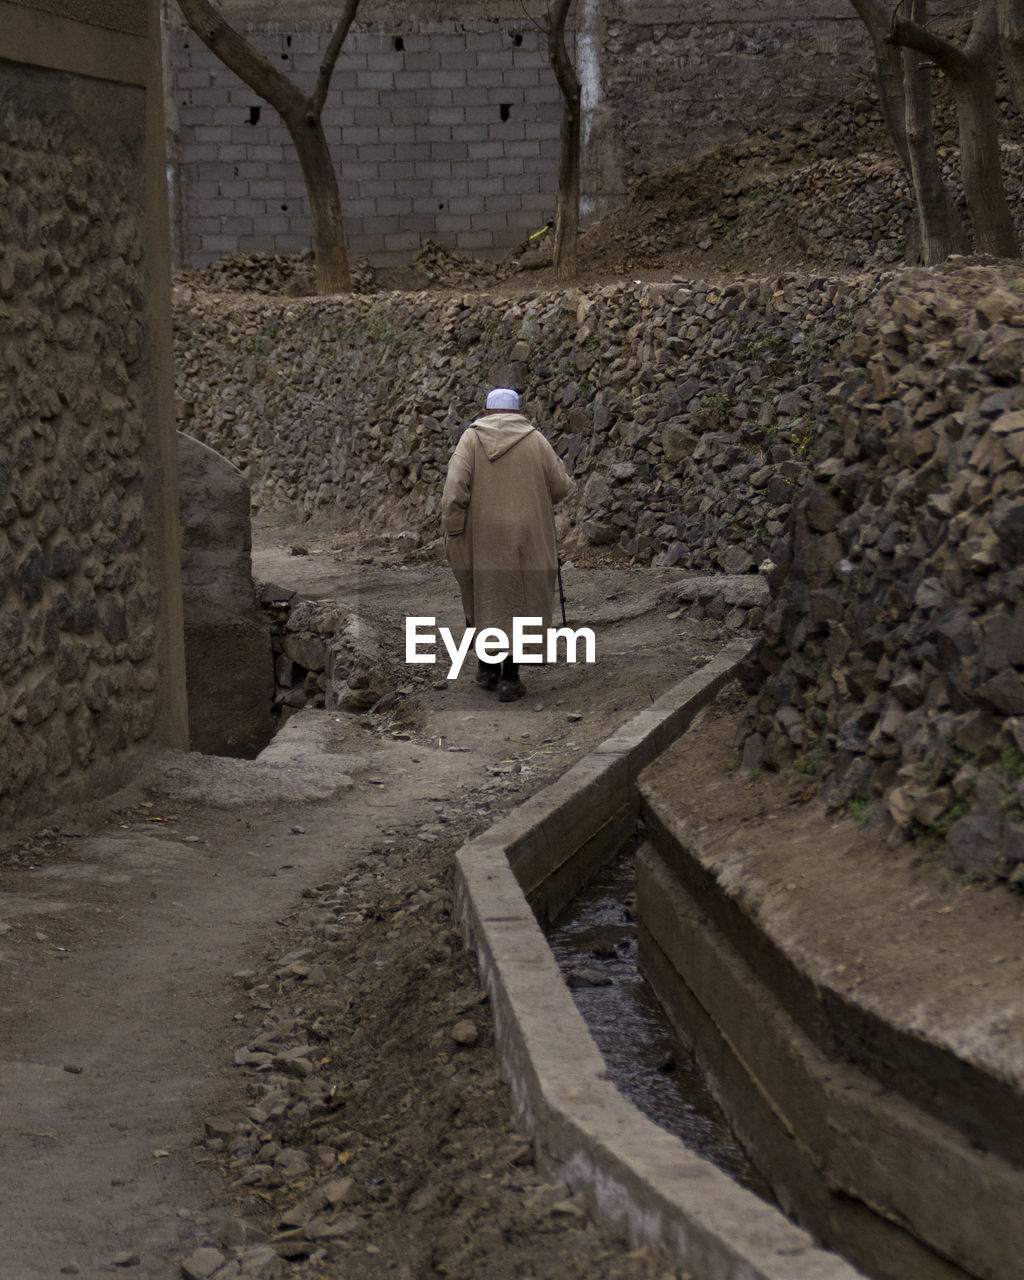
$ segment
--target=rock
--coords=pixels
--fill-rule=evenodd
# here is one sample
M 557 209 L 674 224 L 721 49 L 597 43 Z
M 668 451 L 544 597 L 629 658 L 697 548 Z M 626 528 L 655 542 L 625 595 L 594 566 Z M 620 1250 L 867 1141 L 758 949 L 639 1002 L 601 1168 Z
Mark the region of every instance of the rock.
M 281 1280 L 287 1274 L 284 1262 L 271 1245 L 260 1245 L 253 1248 L 243 1250 L 238 1254 L 237 1261 L 240 1268 L 240 1280 Z
M 216 1138 L 227 1139 L 233 1136 L 237 1131 L 237 1122 L 231 1117 L 218 1118 L 207 1118 L 204 1122 L 204 1130 L 207 1138 Z
M 741 769 L 745 772 L 755 772 L 764 766 L 765 760 L 765 739 L 760 733 L 755 733 L 745 736 L 742 752 Z
M 309 1158 L 305 1152 L 292 1148 L 285 1148 L 274 1160 L 274 1165 L 285 1179 L 292 1181 L 304 1176 L 309 1172 Z
M 727 574 L 746 574 L 754 565 L 754 560 L 747 549 L 739 546 L 730 546 L 723 557 L 722 566 Z
M 588 967 L 573 968 L 568 974 L 566 980 L 569 987 L 600 987 L 613 985 L 613 979 L 608 975 L 600 970 Z
M 1018 716 L 1024 714 L 1024 678 L 1015 668 L 1007 667 L 997 675 L 979 685 L 976 690 L 976 696 L 983 705 L 1008 716 Z
M 946 843 L 946 859 L 954 871 L 967 872 L 987 878 L 1007 876 L 1020 858 L 1012 856 L 1012 851 L 1008 846 L 1015 842 L 1006 840 L 1007 833 L 1002 819 L 992 814 L 969 814 L 954 823 L 948 833 Z
M 183 1261 L 181 1271 L 185 1280 L 208 1280 L 226 1261 L 225 1255 L 215 1248 L 209 1247 L 203 1247 L 196 1250 Z
M 326 1203 L 335 1209 L 349 1202 L 353 1198 L 354 1188 L 354 1180 L 350 1177 L 343 1177 L 326 1182 L 320 1189 L 325 1199 Z
M 466 1047 L 474 1046 L 479 1041 L 479 1032 L 475 1023 L 467 1018 L 456 1023 L 452 1029 L 451 1034 L 456 1044 Z

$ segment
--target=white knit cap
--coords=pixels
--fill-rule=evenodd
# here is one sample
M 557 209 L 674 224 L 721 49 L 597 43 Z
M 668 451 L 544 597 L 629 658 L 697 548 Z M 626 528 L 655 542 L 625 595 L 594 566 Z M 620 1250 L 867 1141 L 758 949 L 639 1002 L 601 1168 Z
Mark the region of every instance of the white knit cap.
M 497 388 L 490 391 L 486 400 L 486 409 L 493 410 L 518 411 L 520 406 L 519 394 L 514 390 L 507 388 Z

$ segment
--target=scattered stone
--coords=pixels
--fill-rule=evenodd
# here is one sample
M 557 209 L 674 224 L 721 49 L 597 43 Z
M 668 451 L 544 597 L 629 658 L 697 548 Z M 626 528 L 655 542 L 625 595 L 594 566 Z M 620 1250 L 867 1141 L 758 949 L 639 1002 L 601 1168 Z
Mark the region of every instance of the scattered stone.
M 479 1039 L 479 1031 L 477 1026 L 472 1020 L 462 1019 L 454 1025 L 451 1032 L 452 1038 L 458 1045 L 469 1047 L 475 1045 Z
M 569 986 L 574 988 L 585 987 L 600 987 L 613 985 L 613 979 L 607 974 L 600 970 L 588 967 L 582 967 L 570 970 L 566 980 Z

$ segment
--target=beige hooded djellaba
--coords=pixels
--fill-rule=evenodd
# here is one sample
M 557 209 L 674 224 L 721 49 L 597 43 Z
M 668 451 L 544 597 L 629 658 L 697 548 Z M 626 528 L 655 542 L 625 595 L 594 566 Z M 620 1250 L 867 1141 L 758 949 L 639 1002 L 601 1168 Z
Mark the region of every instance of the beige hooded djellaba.
M 557 568 L 553 507 L 575 487 L 547 439 L 519 412 L 491 412 L 473 422 L 462 435 L 451 458 L 442 495 L 442 515 L 447 556 L 460 589 L 467 626 L 499 628 L 511 638 L 513 617 L 540 617 L 544 628 L 550 627 Z

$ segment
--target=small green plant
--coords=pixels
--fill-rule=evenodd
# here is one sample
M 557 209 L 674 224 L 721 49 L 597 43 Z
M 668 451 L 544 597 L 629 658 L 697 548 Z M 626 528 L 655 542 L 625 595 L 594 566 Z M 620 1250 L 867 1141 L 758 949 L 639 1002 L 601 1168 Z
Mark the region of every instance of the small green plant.
M 817 739 L 810 739 L 806 747 L 797 757 L 792 766 L 792 771 L 797 777 L 807 779 L 815 779 L 820 775 L 828 760 L 829 754 L 827 747 Z
M 399 332 L 392 323 L 383 317 L 379 316 L 371 320 L 366 329 L 367 336 L 373 340 L 389 345 L 393 345 L 399 337 Z
M 717 424 L 721 426 L 727 423 L 729 415 L 733 402 L 732 397 L 721 391 L 708 392 L 702 397 L 701 404 Z
M 850 332 L 856 327 L 857 317 L 854 308 L 849 307 L 836 316 L 835 322 L 838 329 L 842 332 Z
M 1015 746 L 1011 746 L 1004 749 L 1000 757 L 999 768 L 1010 780 L 1019 780 L 1024 779 L 1024 754 Z
M 854 797 L 848 802 L 847 809 L 850 817 L 862 828 L 867 827 L 874 817 L 875 809 L 874 803 L 866 797 Z
M 801 460 L 807 460 L 811 454 L 815 437 L 815 430 L 812 423 L 804 423 L 793 429 L 792 440 L 795 453 Z

